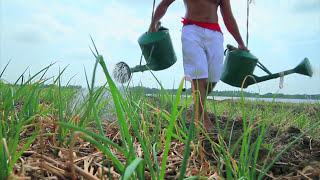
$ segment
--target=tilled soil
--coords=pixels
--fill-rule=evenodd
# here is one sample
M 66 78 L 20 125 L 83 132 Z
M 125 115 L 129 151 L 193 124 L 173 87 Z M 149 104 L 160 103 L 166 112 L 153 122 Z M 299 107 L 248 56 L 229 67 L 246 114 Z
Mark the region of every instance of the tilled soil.
M 40 179 L 45 176 L 49 179 L 73 179 L 72 169 L 70 169 L 71 161 L 70 157 L 73 153 L 73 162 L 75 169 L 76 179 L 94 179 L 102 176 L 102 174 L 113 179 L 119 179 L 120 175 L 109 160 L 107 160 L 101 151 L 91 144 L 80 138 L 77 139 L 72 153 L 70 147 L 58 144 L 56 135 L 52 135 L 37 138 L 17 162 L 14 168 L 14 173 L 13 177 L 26 177 L 26 179 Z M 268 172 L 264 179 L 305 179 L 309 178 L 314 179 L 320 179 L 320 139 L 313 139 L 307 134 L 306 134 L 281 155 Z M 271 126 L 266 132 L 264 137 L 263 144 L 259 152 L 257 168 L 257 174 L 265 162 L 270 163 L 277 157 L 277 155 L 299 136 L 304 132 L 293 126 L 283 130 L 277 127 Z M 218 178 L 224 175 L 217 174 L 222 167 L 217 167 L 218 163 L 217 154 L 209 141 L 201 134 L 202 144 L 204 148 L 204 157 L 201 158 L 193 142 L 191 146 L 188 166 L 186 172 L 186 177 L 193 176 L 199 174 L 202 170 L 212 168 L 205 175 L 210 178 Z M 219 122 L 220 129 L 225 132 L 224 141 L 228 144 L 234 145 L 243 134 L 243 121 L 242 117 L 237 117 L 229 119 L 226 115 L 217 116 L 217 122 L 215 114 L 209 113 L 210 118 L 213 123 Z M 166 179 L 178 179 L 180 170 L 183 159 L 183 155 L 185 147 L 183 143 L 175 139 L 172 139 L 169 152 L 168 161 L 166 168 Z M 120 136 L 119 129 L 116 122 L 112 124 L 104 124 L 105 137 L 115 142 L 119 145 L 123 147 L 123 143 Z M 57 133 L 57 126 L 53 123 L 58 120 L 50 119 L 45 119 L 43 123 L 40 133 Z M 144 158 L 140 143 L 135 139 L 133 143 L 136 150 L 137 157 Z M 111 150 L 118 159 L 124 164 L 126 163 L 126 158 L 112 147 Z M 21 133 L 21 138 L 30 137 L 35 127 L 30 127 Z M 261 128 L 256 128 L 251 134 L 251 144 L 258 138 Z M 210 136 L 214 141 L 218 143 L 218 128 L 215 128 L 210 131 Z M 160 165 L 162 161 L 163 153 L 163 147 L 156 153 L 157 163 Z M 187 108 L 187 119 L 191 120 L 193 109 Z M 239 150 L 236 148 L 233 158 L 238 161 Z M 151 176 L 148 168 L 145 169 L 146 179 L 150 179 Z M 96 128 L 91 128 L 91 130 L 99 134 Z M 310 116 L 314 116 L 313 111 L 310 111 Z M 156 163 L 152 158 L 152 164 Z M 150 128 L 150 133 L 154 130 Z M 24 144 L 19 144 L 20 148 Z M 164 140 L 161 144 L 165 144 Z M 186 122 L 187 127 L 189 122 Z M 132 135 L 135 132 L 131 131 Z M 298 108 L 296 112 L 300 111 Z M 255 124 L 252 126 L 259 126 Z M 239 145 L 241 147 L 241 140 Z
M 308 178 L 315 179 L 320 179 L 320 139 L 313 139 L 307 134 L 305 134 L 295 143 L 282 154 L 270 169 L 265 179 L 281 178 L 284 179 L 304 179 Z M 266 131 L 263 139 L 262 146 L 259 151 L 257 169 L 261 168 L 264 164 L 269 165 L 277 156 L 281 152 L 300 136 L 305 132 L 293 126 L 291 126 L 285 130 L 280 130 L 280 128 L 271 125 Z M 243 118 L 241 117 L 232 118 L 228 120 L 228 117 L 224 115 L 216 116 L 212 113 L 209 113 L 210 120 L 217 126 L 209 131 L 210 137 L 214 142 L 219 143 L 218 137 L 219 131 L 218 133 L 217 122 L 218 122 L 221 132 L 225 133 L 224 140 L 225 144 L 231 144 L 231 150 L 244 133 L 243 124 Z M 216 152 L 211 144 L 207 139 L 203 141 L 205 151 L 208 152 L 207 156 L 212 164 L 218 165 L 217 160 L 214 156 Z M 257 128 L 252 131 L 250 137 L 252 146 L 259 136 L 262 129 L 261 128 Z M 235 150 L 233 158 L 237 161 L 241 146 L 241 140 Z M 193 110 L 189 107 L 187 115 L 188 119 L 191 119 Z M 297 108 L 292 113 L 298 113 L 304 109 Z M 309 116 L 315 117 L 314 111 L 310 110 Z M 254 122 L 252 126 L 258 126 Z M 319 112 L 319 109 L 315 110 Z M 218 120 L 215 120 L 217 116 Z
M 311 139 L 309 135 L 305 135 L 288 149 L 288 150 L 284 152 L 271 168 L 269 173 L 274 177 L 297 176 L 303 174 L 307 174 L 319 171 L 317 174 L 318 175 L 308 176 L 316 179 L 320 178 L 319 174 L 320 168 L 320 139 Z M 262 146 L 259 152 L 258 161 L 260 166 L 263 166 L 264 162 L 267 161 L 267 164 L 271 163 L 276 156 L 285 148 L 299 136 L 304 132 L 292 126 L 285 131 L 279 131 L 279 129 L 275 127 L 271 127 L 266 133 L 264 138 L 263 143 L 269 145 L 264 147 Z M 227 135 L 224 139 L 225 142 L 231 142 L 231 144 L 235 144 L 239 137 L 243 136 L 243 125 L 242 118 L 235 118 L 229 122 L 229 124 L 227 127 Z M 252 132 L 251 137 L 251 143 L 255 142 L 261 129 L 259 128 Z M 222 116 L 218 116 L 220 127 L 225 127 L 226 123 L 226 118 Z M 212 152 L 211 144 L 207 142 L 205 148 L 208 152 Z M 230 135 L 232 126 L 233 124 L 232 136 L 230 141 Z M 210 132 L 218 133 L 217 128 Z M 215 137 L 213 137 L 214 141 L 218 143 L 218 139 Z M 272 143 L 273 145 L 272 150 L 271 147 Z M 214 121 L 214 118 L 210 119 Z

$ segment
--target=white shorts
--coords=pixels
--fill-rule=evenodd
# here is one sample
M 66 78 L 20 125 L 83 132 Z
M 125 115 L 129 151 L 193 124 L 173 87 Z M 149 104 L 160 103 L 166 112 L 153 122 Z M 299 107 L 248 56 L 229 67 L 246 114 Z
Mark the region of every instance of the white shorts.
M 185 75 L 189 75 L 193 79 L 201 79 L 208 78 L 208 82 L 218 82 L 221 76 L 223 65 L 223 54 L 224 50 L 223 45 L 223 35 L 221 32 L 203 28 L 195 25 L 185 25 L 182 30 L 182 36 L 181 36 L 183 55 L 183 62 Z

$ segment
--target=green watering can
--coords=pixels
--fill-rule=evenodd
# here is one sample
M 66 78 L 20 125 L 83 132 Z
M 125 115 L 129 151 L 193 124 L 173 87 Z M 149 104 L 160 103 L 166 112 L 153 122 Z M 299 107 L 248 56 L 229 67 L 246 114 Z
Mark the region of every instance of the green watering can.
M 148 70 L 158 71 L 166 69 L 173 65 L 177 60 L 173 47 L 168 28 L 160 27 L 159 31 L 154 32 L 144 33 L 138 40 L 142 53 L 146 61 L 146 65 L 142 65 L 140 60 L 140 65 L 130 68 L 126 63 L 122 62 L 117 63 L 113 73 L 115 79 L 120 82 L 123 83 L 127 82 L 131 77 L 131 74 L 137 72 L 142 72 Z
M 227 45 L 226 55 L 224 65 L 223 72 L 221 78 L 222 81 L 229 85 L 237 87 L 241 87 L 246 88 L 250 85 L 268 80 L 277 78 L 289 74 L 296 73 L 312 77 L 313 72 L 308 58 L 306 58 L 297 66 L 293 69 L 277 73 L 272 74 L 269 70 L 258 61 L 258 58 L 251 53 L 246 51 L 240 50 L 230 45 Z M 268 74 L 264 76 L 260 77 L 253 74 L 256 66 L 257 66 Z M 244 83 L 243 82 L 246 76 L 250 75 L 253 77 L 248 77 Z

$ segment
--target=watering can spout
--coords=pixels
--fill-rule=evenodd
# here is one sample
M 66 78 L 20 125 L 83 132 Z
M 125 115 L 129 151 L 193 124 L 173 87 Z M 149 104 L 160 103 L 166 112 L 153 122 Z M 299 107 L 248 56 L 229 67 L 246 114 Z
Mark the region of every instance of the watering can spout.
M 148 70 L 148 69 L 147 65 L 136 65 L 135 67 L 131 68 L 130 67 L 130 72 L 133 73 L 138 72 L 142 72 Z
M 229 49 L 224 63 L 224 67 L 222 75 L 221 80 L 226 83 L 233 86 L 246 88 L 250 85 L 273 79 L 284 76 L 289 74 L 296 73 L 304 75 L 311 77 L 313 73 L 309 60 L 306 58 L 298 65 L 293 69 L 285 71 L 278 73 L 272 73 L 264 66 L 260 63 L 256 57 L 249 52 L 244 51 L 240 50 L 232 50 L 228 47 Z M 262 76 L 260 77 L 253 74 L 253 72 L 256 66 L 257 66 L 267 73 L 269 75 Z
M 308 59 L 309 58 L 304 58 L 304 60 L 298 65 L 293 69 L 284 71 L 282 72 L 271 74 L 265 76 L 259 77 L 255 75 L 251 75 L 255 78 L 249 78 L 251 79 L 247 81 L 249 82 L 245 82 L 245 87 L 246 87 L 255 83 L 257 83 L 273 79 L 287 75 L 294 73 L 295 73 L 312 77 L 313 73 L 310 63 Z

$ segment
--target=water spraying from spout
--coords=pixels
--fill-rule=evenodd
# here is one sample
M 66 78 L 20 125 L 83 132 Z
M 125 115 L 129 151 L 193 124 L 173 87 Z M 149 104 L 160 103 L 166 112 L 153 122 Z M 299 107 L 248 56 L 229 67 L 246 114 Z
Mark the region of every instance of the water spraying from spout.
M 314 66 L 311 67 L 313 72 L 315 73 L 313 74 L 317 77 L 320 77 L 320 69 Z

